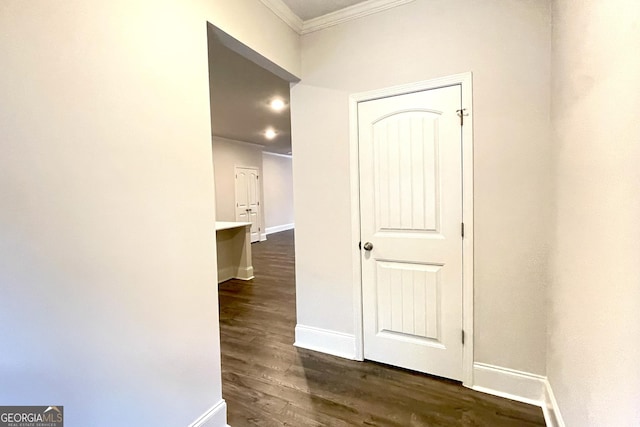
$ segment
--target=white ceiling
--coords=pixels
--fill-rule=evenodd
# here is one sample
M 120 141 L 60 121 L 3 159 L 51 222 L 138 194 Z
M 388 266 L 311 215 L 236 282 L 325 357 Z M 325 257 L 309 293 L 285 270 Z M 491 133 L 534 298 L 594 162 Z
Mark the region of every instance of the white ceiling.
M 361 3 L 366 0 L 283 0 L 284 3 L 299 17 L 303 20 L 309 20 L 333 12 L 337 11 L 356 4 Z

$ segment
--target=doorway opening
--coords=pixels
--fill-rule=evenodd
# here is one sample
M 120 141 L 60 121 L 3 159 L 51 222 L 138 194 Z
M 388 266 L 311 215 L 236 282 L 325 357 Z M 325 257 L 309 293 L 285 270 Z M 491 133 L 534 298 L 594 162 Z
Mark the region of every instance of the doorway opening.
M 242 406 L 247 395 L 240 396 L 233 383 L 258 351 L 263 348 L 278 345 L 293 347 L 293 338 L 296 316 L 295 299 L 293 189 L 290 102 L 290 85 L 300 80 L 213 25 L 207 22 L 210 103 L 215 191 L 219 310 L 223 396 L 227 402 L 229 414 L 249 410 Z M 274 311 L 278 314 L 276 321 L 269 317 Z
M 253 222 L 252 231 L 253 241 L 264 241 L 269 233 L 293 227 L 294 221 L 293 216 L 291 163 L 292 159 L 290 106 L 290 86 L 297 78 L 211 24 L 207 24 L 211 120 L 216 198 L 217 221 Z M 251 176 L 242 174 L 249 169 L 258 171 Z M 243 190 L 236 187 L 243 185 Z M 281 159 L 275 162 L 274 157 Z

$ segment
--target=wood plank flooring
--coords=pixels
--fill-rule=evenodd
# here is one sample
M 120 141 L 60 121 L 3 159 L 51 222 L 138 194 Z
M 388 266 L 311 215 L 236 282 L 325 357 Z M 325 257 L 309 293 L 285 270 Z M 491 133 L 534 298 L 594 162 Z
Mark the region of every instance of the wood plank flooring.
M 228 408 L 228 422 L 232 427 L 253 426 L 416 426 L 484 426 L 491 427 L 514 426 L 545 426 L 540 408 L 472 391 L 455 382 L 370 362 L 356 362 L 293 347 L 295 320 L 295 299 L 293 231 L 271 234 L 267 241 L 252 245 L 255 279 L 248 282 L 230 280 L 219 285 L 223 392 Z

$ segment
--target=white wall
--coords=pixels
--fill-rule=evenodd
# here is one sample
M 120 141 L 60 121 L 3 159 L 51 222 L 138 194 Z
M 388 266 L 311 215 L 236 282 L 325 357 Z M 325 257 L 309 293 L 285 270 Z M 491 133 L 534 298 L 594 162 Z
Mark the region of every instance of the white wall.
M 556 206 L 552 285 L 550 289 L 548 375 L 567 426 L 610 426 L 623 427 L 640 425 L 640 277 L 640 173 L 640 122 L 638 118 L 640 103 L 640 2 L 633 0 L 583 0 L 578 7 L 575 1 L 558 0 L 553 3 L 553 108 Z
M 350 202 L 348 120 L 348 94 L 469 71 L 474 72 L 475 264 L 475 357 L 477 361 L 538 374 L 545 374 L 546 320 L 545 305 L 549 237 L 551 229 L 550 124 L 550 6 L 547 0 L 454 0 L 444 1 L 418 0 L 400 7 L 303 36 L 302 41 L 302 82 L 293 88 L 292 95 L 297 292 L 298 324 L 348 334 L 354 334 L 352 275 L 357 266 L 350 261 L 358 243 L 350 238 L 351 207 Z
M 294 73 L 298 73 L 298 36 L 256 0 L 163 2 L 114 0 L 109 2 L 4 0 L 0 4 L 1 38 L 0 101 L 0 203 L 0 400 L 3 405 L 63 404 L 69 425 L 119 426 L 164 425 L 185 426 L 221 400 L 214 228 L 215 216 L 207 73 L 206 18 Z M 210 425 L 223 425 L 223 416 Z
M 197 0 L 198 5 L 202 8 L 207 20 L 242 43 L 288 72 L 296 76 L 301 75 L 300 50 L 300 43 L 299 36 L 286 24 L 274 15 L 272 11 L 256 0 Z
M 274 230 L 279 230 L 285 227 L 289 227 L 294 223 L 293 192 L 292 157 L 265 152 L 263 154 L 263 170 L 265 225 L 267 232 Z
M 352 290 L 352 270 L 358 267 L 351 264 L 351 251 L 354 245 L 351 240 L 350 219 L 351 195 L 349 191 L 349 153 L 347 137 L 349 114 L 347 101 L 348 93 L 299 84 L 292 88 L 291 96 L 292 108 L 294 207 L 296 214 L 295 252 L 296 258 L 296 290 L 297 324 L 352 334 L 354 320 Z

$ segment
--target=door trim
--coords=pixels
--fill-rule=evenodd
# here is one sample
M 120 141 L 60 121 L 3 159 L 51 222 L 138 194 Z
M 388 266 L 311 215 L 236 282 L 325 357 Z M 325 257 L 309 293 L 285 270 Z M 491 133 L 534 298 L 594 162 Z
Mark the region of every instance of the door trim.
M 473 207 L 473 116 L 472 93 L 472 73 L 468 72 L 449 76 L 350 95 L 349 103 L 350 147 L 351 211 L 352 262 L 354 266 L 352 278 L 353 286 L 355 346 L 355 360 L 364 360 L 364 349 L 361 258 L 358 246 L 360 241 L 360 205 L 358 120 L 357 103 L 381 98 L 455 85 L 461 85 L 462 104 L 468 114 L 464 119 L 462 131 L 463 144 L 462 149 L 463 221 L 465 225 L 463 244 L 463 326 L 465 333 L 462 364 L 463 384 L 467 387 L 473 387 L 474 338 L 473 323 L 474 314 L 473 243 L 474 234 Z

